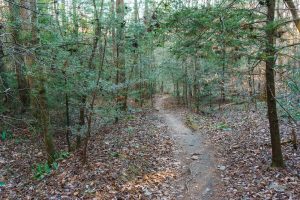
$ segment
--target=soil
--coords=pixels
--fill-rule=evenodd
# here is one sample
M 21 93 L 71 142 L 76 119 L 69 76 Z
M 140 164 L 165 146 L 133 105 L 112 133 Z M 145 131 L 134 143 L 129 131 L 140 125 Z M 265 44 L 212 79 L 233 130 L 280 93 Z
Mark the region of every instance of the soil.
M 181 168 L 181 174 L 175 183 L 179 190 L 178 199 L 211 199 L 213 194 L 216 176 L 215 168 L 216 169 L 214 158 L 214 153 L 211 146 L 207 145 L 205 136 L 199 131 L 193 131 L 186 126 L 183 117 L 184 110 L 176 109 L 170 109 L 166 108 L 168 103 L 169 96 L 157 96 L 155 107 L 158 111 L 158 115 L 168 127 L 168 134 L 173 138 L 175 145 L 174 149 L 175 157 L 180 163 Z

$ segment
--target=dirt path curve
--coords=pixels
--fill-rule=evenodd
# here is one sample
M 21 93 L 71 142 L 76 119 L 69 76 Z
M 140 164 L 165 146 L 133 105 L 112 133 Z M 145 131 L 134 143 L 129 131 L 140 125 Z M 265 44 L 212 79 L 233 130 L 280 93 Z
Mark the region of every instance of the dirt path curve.
M 168 96 L 160 96 L 157 97 L 155 106 L 158 111 L 158 115 L 162 118 L 170 130 L 169 133 L 173 138 L 175 142 L 175 148 L 176 150 L 175 155 L 180 164 L 182 168 L 182 173 L 177 182 L 176 185 L 181 188 L 181 194 L 178 194 L 177 199 L 186 199 L 192 200 L 211 199 L 211 195 L 213 194 L 214 176 L 214 172 L 215 168 L 213 160 L 213 151 L 207 146 L 203 143 L 205 139 L 200 132 L 194 132 L 187 127 L 184 122 L 181 118 L 180 114 L 175 111 L 167 110 L 162 106 L 164 102 Z

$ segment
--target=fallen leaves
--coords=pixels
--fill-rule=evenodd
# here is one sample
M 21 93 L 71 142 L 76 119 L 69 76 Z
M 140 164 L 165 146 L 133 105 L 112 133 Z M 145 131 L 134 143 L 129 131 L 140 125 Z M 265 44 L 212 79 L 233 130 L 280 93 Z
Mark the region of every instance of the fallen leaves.
M 75 152 L 68 158 L 61 161 L 58 169 L 53 171 L 50 175 L 39 181 L 33 179 L 30 166 L 26 163 L 29 159 L 33 163 L 40 162 L 44 159 L 39 147 L 39 143 L 36 138 L 31 138 L 25 142 L 15 145 L 13 141 L 7 141 L 1 151 L 0 161 L 5 161 L 0 163 L 1 168 L 0 181 L 5 180 L 5 185 L 0 188 L 0 198 L 18 199 L 18 198 L 59 199 L 137 199 L 154 198 L 163 198 L 171 196 L 172 187 L 171 184 L 176 175 L 176 168 L 173 164 L 172 148 L 173 142 L 171 138 L 165 134 L 167 128 L 155 115 L 152 111 L 144 111 L 115 125 L 102 127 L 99 131 L 94 133 L 93 138 L 88 148 L 89 156 L 88 165 L 82 167 L 80 159 L 80 152 Z M 56 139 L 61 143 L 64 139 Z M 58 144 L 63 147 L 66 144 Z M 5 162 L 10 159 L 13 162 Z
M 40 181 L 32 179 L 31 165 L 36 162 L 40 162 L 44 159 L 43 154 L 40 150 L 41 138 L 34 137 L 25 139 L 20 142 L 9 140 L 1 143 L 0 156 L 0 198 L 5 199 L 31 198 L 46 199 L 175 199 L 180 196 L 173 185 L 176 178 L 180 175 L 178 171 L 185 163 L 177 162 L 173 157 L 173 140 L 166 134 L 167 128 L 156 115 L 150 111 L 136 114 L 129 120 L 121 122 L 117 125 L 102 127 L 99 132 L 95 133 L 88 149 L 89 153 L 89 161 L 87 166 L 82 166 L 79 157 L 79 152 L 75 152 L 67 159 L 60 162 L 59 168 Z M 293 150 L 292 144 L 283 145 L 283 149 L 286 165 L 286 169 L 276 169 L 270 168 L 271 149 L 269 145 L 270 141 L 267 121 L 263 111 L 248 112 L 238 107 L 231 106 L 221 113 L 210 116 L 203 116 L 189 113 L 190 121 L 197 124 L 198 129 L 207 139 L 207 143 L 213 144 L 218 162 L 217 170 L 220 174 L 221 187 L 203 192 L 215 193 L 215 199 L 300 199 L 300 155 L 299 150 Z M 289 127 L 282 123 L 281 129 L 283 141 L 289 138 Z M 196 152 L 187 155 L 187 159 L 201 161 L 202 153 Z
M 271 159 L 271 151 L 270 142 L 270 135 L 268 129 L 268 122 L 264 113 L 266 113 L 265 109 L 261 108 L 257 111 L 246 111 L 243 107 L 231 105 L 225 109 L 222 113 L 218 112 L 210 116 L 201 116 L 194 114 L 194 119 L 197 119 L 201 131 L 209 140 L 211 144 L 213 144 L 216 151 L 216 155 L 219 161 L 218 167 L 223 185 L 218 191 L 215 191 L 216 199 L 224 198 L 227 199 L 300 199 L 300 152 L 293 150 L 292 144 L 282 145 L 286 165 L 286 169 L 275 169 L 270 167 Z M 290 136 L 291 131 L 286 122 L 281 121 L 281 133 L 282 141 L 286 141 Z

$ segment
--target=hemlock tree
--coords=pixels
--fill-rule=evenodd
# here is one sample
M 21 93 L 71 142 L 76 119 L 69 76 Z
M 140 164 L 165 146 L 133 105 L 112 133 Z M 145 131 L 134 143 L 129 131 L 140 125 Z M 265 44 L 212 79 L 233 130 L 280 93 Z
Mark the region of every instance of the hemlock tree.
M 280 134 L 279 127 L 276 104 L 275 82 L 274 77 L 274 69 L 276 64 L 276 60 L 275 56 L 276 52 L 275 47 L 275 34 L 276 30 L 275 17 L 275 9 L 276 1 L 267 0 L 267 23 L 265 28 L 266 30 L 266 85 L 267 95 L 268 117 L 269 121 L 271 138 L 272 150 L 272 166 L 277 167 L 283 167 L 284 165 L 282 153 L 281 149 Z

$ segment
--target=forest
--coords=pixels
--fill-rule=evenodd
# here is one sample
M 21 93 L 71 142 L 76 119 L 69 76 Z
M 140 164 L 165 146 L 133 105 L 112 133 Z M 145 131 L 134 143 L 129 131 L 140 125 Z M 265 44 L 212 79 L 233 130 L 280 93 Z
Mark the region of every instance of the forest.
M 208 199 L 279 199 L 296 200 L 300 198 L 300 1 L 296 0 L 0 0 L 0 199 L 98 199 L 102 200 L 141 199 L 189 199 L 193 200 Z

